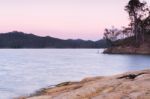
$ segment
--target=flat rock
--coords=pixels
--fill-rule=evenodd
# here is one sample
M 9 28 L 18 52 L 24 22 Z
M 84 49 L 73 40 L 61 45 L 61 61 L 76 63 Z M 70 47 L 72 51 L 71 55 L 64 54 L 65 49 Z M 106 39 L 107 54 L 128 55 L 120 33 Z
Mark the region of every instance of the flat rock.
M 150 70 L 142 70 L 140 71 L 133 71 L 122 74 L 112 76 L 104 77 L 100 77 L 86 78 L 79 82 L 72 82 L 62 83 L 61 86 L 57 86 L 53 88 L 44 88 L 43 90 L 39 91 L 40 93 L 32 95 L 31 96 L 18 98 L 19 99 L 150 99 Z M 132 75 L 134 75 L 134 77 L 129 77 Z

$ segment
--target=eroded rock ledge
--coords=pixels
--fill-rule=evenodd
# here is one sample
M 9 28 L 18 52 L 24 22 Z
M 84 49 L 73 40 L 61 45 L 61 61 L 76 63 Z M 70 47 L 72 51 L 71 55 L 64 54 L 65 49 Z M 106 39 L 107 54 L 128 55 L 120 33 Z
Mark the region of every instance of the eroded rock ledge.
M 150 99 L 150 70 L 143 70 L 141 71 L 135 71 L 129 72 L 122 74 L 113 76 L 105 77 L 100 77 L 86 78 L 79 82 L 67 82 L 56 85 L 56 87 L 52 88 L 46 88 L 41 90 L 30 96 L 26 97 L 21 97 L 17 99 Z
M 141 46 L 137 48 L 132 46 L 120 46 L 116 47 L 108 48 L 106 50 L 105 49 L 103 53 L 108 54 L 139 54 L 146 55 L 150 55 L 150 47 L 146 45 L 141 45 Z

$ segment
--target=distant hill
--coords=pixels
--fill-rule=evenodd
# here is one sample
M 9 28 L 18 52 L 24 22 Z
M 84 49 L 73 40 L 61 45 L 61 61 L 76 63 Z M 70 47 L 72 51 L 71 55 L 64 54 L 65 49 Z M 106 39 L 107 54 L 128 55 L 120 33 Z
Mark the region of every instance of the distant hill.
M 79 39 L 75 40 L 70 39 L 66 40 L 63 40 L 61 39 L 48 36 L 44 37 L 39 36 L 32 34 L 27 34 L 22 32 L 14 31 L 12 32 L 4 33 L 0 33 L 0 48 L 106 48 L 107 46 L 106 41 L 102 39 L 102 40 L 97 41 L 93 41 L 87 40 L 87 41 Z

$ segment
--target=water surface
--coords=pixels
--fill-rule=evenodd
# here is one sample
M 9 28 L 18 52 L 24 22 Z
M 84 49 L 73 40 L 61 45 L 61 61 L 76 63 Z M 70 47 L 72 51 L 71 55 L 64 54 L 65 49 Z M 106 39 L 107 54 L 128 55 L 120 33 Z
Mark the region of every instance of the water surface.
M 1 49 L 0 52 L 0 99 L 10 99 L 17 96 L 30 94 L 36 90 L 50 85 L 54 85 L 61 82 L 68 81 L 73 81 L 80 80 L 86 77 L 88 77 L 100 75 L 100 76 L 107 75 L 111 75 L 120 73 L 125 72 L 131 70 L 138 70 L 150 68 L 150 56 L 138 55 L 112 55 L 102 54 L 100 53 L 104 50 L 94 49 Z

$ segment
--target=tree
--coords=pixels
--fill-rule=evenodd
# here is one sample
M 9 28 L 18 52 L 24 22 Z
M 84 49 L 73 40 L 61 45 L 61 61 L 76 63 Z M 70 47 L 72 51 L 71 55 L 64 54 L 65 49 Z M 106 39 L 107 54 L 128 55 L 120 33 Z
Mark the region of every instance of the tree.
M 107 27 L 104 31 L 104 39 L 106 39 L 107 43 L 107 45 L 112 46 L 113 45 L 113 41 L 116 41 L 118 39 L 118 35 L 122 34 L 121 33 L 121 30 L 120 30 L 116 28 L 115 29 L 113 25 L 111 29 L 107 29 Z
M 130 0 L 125 8 L 125 10 L 129 13 L 129 17 L 131 21 L 131 26 L 133 30 L 134 36 L 135 34 L 136 42 L 139 43 L 141 39 L 141 34 L 143 34 L 142 29 L 141 25 L 142 27 L 142 20 L 146 18 L 148 14 L 147 11 L 148 13 L 148 7 L 145 5 L 148 3 L 144 2 L 140 2 L 140 0 Z
M 130 27 L 122 27 L 122 32 L 123 38 L 121 39 L 123 39 L 133 36 L 132 28 Z

